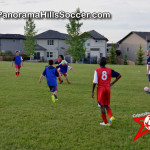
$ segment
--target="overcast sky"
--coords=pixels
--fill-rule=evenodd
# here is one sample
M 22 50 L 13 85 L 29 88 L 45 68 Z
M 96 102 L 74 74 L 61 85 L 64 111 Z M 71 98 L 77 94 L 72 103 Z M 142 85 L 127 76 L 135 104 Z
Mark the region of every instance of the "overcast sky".
M 51 11 L 59 11 L 63 10 L 67 12 L 73 12 L 79 7 L 81 11 L 88 12 L 110 12 L 112 15 L 112 19 L 108 20 L 83 20 L 82 22 L 84 23 L 81 30 L 82 32 L 91 30 L 95 30 L 109 39 L 109 42 L 116 42 L 132 31 L 145 31 L 150 32 L 150 7 L 149 0 L 111 0 L 113 1 L 107 0 L 77 0 L 73 1 L 69 0 L 0 0 L 0 10 L 4 12 L 28 12 Z M 65 26 L 68 22 L 68 20 L 49 20 L 43 19 L 45 20 L 35 20 L 36 26 L 39 34 L 40 33 L 50 29 L 59 31 L 67 34 Z M 9 33 L 24 34 L 24 30 L 25 20 L 21 19 L 22 20 L 8 20 L 0 19 L 0 33 Z

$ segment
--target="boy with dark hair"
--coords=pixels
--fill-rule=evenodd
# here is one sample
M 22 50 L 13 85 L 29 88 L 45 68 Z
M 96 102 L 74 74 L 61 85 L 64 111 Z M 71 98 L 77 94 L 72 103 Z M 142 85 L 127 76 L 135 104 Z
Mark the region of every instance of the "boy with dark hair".
M 23 60 L 21 56 L 19 55 L 19 51 L 16 51 L 16 55 L 13 59 L 12 64 L 12 68 L 15 61 L 16 74 L 16 77 L 20 76 L 20 72 L 21 64 L 22 61 L 22 67 L 23 65 Z
M 53 60 L 49 60 L 48 62 L 48 66 L 45 67 L 45 69 L 41 75 L 39 81 L 40 84 L 41 82 L 41 78 L 42 80 L 43 76 L 46 76 L 47 84 L 49 86 L 50 90 L 51 91 L 53 95 L 52 96 L 52 101 L 54 102 L 59 99 L 57 98 L 56 94 L 57 96 L 57 77 L 59 77 L 59 73 L 58 73 L 56 68 L 54 67 L 53 66 Z
M 149 89 L 148 93 L 150 94 L 150 50 L 147 50 L 147 57 L 148 55 L 147 64 L 147 70 L 146 74 L 148 77 L 149 85 Z
M 92 94 L 92 98 L 94 98 L 94 90 L 97 83 L 97 104 L 101 109 L 101 114 L 103 121 L 103 122 L 99 124 L 105 126 L 110 126 L 113 122 L 115 119 L 112 113 L 110 106 L 110 87 L 114 85 L 119 79 L 122 76 L 117 72 L 116 72 L 110 68 L 105 67 L 105 66 L 107 63 L 106 58 L 104 57 L 102 57 L 100 61 L 100 68 L 96 69 L 94 75 L 93 85 Z M 107 110 L 107 114 L 108 114 L 110 120 L 108 124 L 108 122 L 106 116 L 105 109 Z M 111 84 L 111 77 L 116 77 L 116 78 Z
M 61 64 L 60 64 L 56 67 L 57 69 L 60 68 L 59 71 L 60 78 L 59 76 L 60 80 L 60 84 L 63 83 L 62 76 L 63 74 L 64 76 L 65 77 L 68 84 L 70 84 L 67 73 L 68 67 L 68 66 L 65 62 L 65 60 L 62 60 Z

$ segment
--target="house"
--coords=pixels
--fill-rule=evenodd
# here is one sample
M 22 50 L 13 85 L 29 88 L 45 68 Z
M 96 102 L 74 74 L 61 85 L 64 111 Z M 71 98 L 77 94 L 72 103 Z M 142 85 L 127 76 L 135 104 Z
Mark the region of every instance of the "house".
M 121 51 L 121 57 L 123 58 L 125 54 L 126 53 L 128 57 L 128 60 L 135 62 L 137 57 L 138 56 L 136 56 L 139 49 L 140 44 L 141 45 L 144 52 L 146 52 L 147 49 L 150 49 L 150 32 L 141 32 L 133 31 L 131 32 L 118 42 L 119 46 L 119 48 Z M 146 59 L 146 54 L 145 57 Z
M 107 43 L 107 56 L 109 56 L 109 53 L 112 47 L 113 44 L 114 46 L 115 51 L 116 50 L 117 55 L 121 54 L 118 52 L 120 52 L 119 48 L 119 44 L 117 43 Z
M 90 30 L 92 31 L 89 31 L 89 35 L 90 35 L 86 42 L 85 41 L 86 53 L 86 57 L 96 57 L 100 58 L 102 57 L 106 57 L 107 51 L 107 43 L 108 39 L 99 33 L 94 30 Z
M 23 52 L 23 47 L 24 43 L 23 45 L 23 40 L 25 40 L 25 37 L 23 35 L 17 34 L 0 34 L 0 51 L 11 51 L 13 55 L 14 53 L 15 55 L 16 50 L 19 50 L 22 55 Z
M 53 59 L 57 59 L 58 57 L 58 55 L 65 55 L 67 54 L 67 50 L 69 47 L 69 45 L 65 43 L 65 38 L 69 36 L 68 35 L 63 33 L 61 33 L 57 31 L 51 30 L 47 30 L 49 31 L 46 31 L 37 35 L 36 40 L 37 48 L 36 46 L 35 52 L 36 50 L 36 55 L 39 59 L 41 57 L 45 60 Z

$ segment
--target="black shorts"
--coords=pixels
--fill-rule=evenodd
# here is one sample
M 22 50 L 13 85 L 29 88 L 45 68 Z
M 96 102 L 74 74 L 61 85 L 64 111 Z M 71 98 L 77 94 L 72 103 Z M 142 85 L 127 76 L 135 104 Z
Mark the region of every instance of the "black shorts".
M 150 73 L 148 76 L 149 81 L 150 83 Z
M 57 86 L 49 86 L 51 92 L 53 92 L 57 91 Z

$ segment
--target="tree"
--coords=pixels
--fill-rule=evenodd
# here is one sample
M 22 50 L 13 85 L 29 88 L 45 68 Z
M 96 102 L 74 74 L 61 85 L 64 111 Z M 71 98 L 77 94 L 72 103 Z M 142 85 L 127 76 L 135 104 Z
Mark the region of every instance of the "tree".
M 89 33 L 87 32 L 81 33 L 80 29 L 83 24 L 84 23 L 80 23 L 81 18 L 71 18 L 70 17 L 69 22 L 66 26 L 68 34 L 68 36 L 70 37 L 66 38 L 66 43 L 70 45 L 69 46 L 68 52 L 73 58 L 76 62 L 79 60 L 80 60 L 84 57 L 86 48 L 85 47 L 85 40 L 86 42 L 88 35 L 89 37 Z M 76 13 L 80 13 L 80 9 L 79 8 L 74 12 Z
M 137 65 L 144 65 L 143 60 L 144 62 L 144 51 L 142 50 L 142 46 L 140 44 L 139 49 L 137 53 L 137 57 L 136 62 L 137 60 Z
M 35 51 L 36 45 L 35 40 L 37 31 L 35 30 L 36 26 L 33 20 L 34 19 L 29 18 L 26 22 L 26 26 L 24 26 L 24 33 L 26 40 L 23 41 L 24 45 L 24 46 L 23 48 L 26 54 L 26 55 L 30 57 L 30 61 L 31 59 L 32 54 L 33 56 L 35 55 Z
M 124 65 L 128 65 L 128 60 L 127 62 L 128 57 L 126 52 L 124 55 Z
M 114 44 L 112 44 L 111 49 L 109 53 L 109 60 L 110 64 L 116 64 L 116 51 L 114 47 Z

